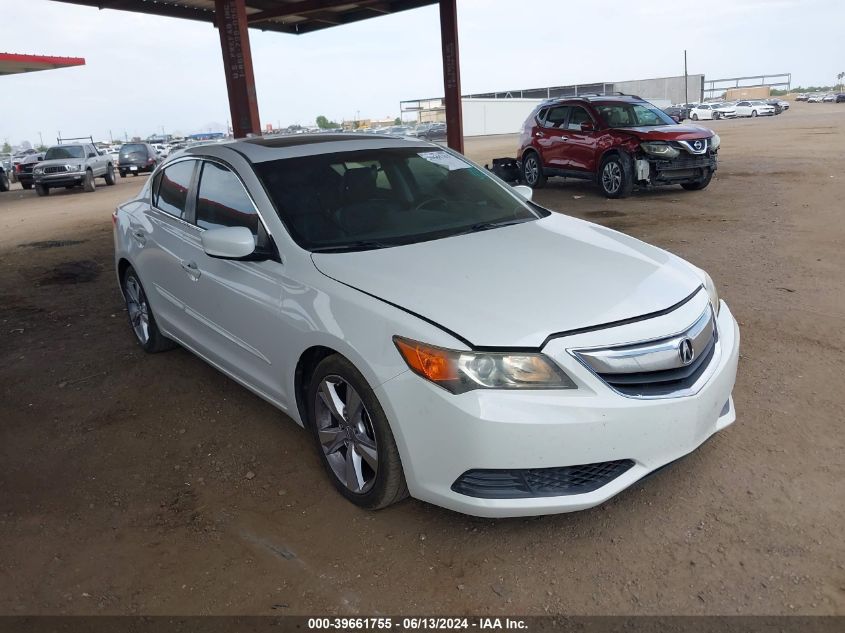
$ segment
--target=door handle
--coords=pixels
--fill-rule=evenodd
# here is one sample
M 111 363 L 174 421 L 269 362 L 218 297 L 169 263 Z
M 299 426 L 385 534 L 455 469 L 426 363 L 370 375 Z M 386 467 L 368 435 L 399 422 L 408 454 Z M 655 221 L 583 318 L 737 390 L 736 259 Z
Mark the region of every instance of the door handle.
M 131 234 L 132 236 L 139 245 L 143 247 L 146 242 L 146 235 L 144 231 L 140 230 L 134 230 Z
M 184 260 L 180 262 L 180 265 L 185 272 L 195 281 L 199 279 L 201 275 L 201 272 L 198 268 L 196 262 L 192 261 L 184 261 Z
M 568 141 L 568 137 L 562 136 L 561 135 L 558 139 L 563 142 L 564 142 Z

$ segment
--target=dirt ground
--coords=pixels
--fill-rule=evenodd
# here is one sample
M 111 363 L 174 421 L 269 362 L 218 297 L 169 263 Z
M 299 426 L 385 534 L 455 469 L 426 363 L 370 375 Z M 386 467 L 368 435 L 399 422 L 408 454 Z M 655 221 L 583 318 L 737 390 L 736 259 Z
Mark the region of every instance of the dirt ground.
M 411 500 L 375 514 L 357 509 L 333 492 L 304 431 L 270 406 L 183 350 L 147 357 L 134 343 L 114 278 L 110 214 L 115 204 L 137 191 L 143 179 L 130 178 L 91 193 L 58 191 L 45 200 L 17 187 L 0 195 L 0 614 L 544 614 L 845 614 L 843 422 L 845 418 L 845 104 L 799 104 L 778 118 L 713 122 L 722 139 L 720 170 L 707 191 L 690 193 L 677 188 L 638 192 L 627 200 L 607 201 L 585 182 L 554 181 L 534 198 L 550 208 L 606 225 L 668 249 L 709 270 L 742 326 L 742 356 L 736 389 L 737 423 L 690 456 L 590 512 L 526 519 L 492 520 L 467 517 Z M 468 155 L 480 161 L 513 154 L 514 137 L 468 140 Z M 560 271 L 539 271 L 553 284 Z

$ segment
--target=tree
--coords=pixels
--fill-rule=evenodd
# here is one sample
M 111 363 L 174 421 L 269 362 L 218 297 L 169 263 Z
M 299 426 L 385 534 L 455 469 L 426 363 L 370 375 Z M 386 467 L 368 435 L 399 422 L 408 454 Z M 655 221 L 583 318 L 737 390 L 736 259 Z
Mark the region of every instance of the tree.
M 839 84 L 839 88 L 841 91 L 842 87 L 842 81 L 845 77 L 845 72 L 841 72 L 836 75 Z
M 319 115 L 316 119 L 316 123 L 319 129 L 330 129 L 340 127 L 336 122 L 330 121 L 323 115 Z
M 8 141 L 5 141 L 2 146 L 2 153 L 5 154 L 9 154 L 12 152 L 12 148 Z
M 394 125 L 398 126 L 402 125 L 402 121 L 400 117 L 396 117 L 394 120 Z

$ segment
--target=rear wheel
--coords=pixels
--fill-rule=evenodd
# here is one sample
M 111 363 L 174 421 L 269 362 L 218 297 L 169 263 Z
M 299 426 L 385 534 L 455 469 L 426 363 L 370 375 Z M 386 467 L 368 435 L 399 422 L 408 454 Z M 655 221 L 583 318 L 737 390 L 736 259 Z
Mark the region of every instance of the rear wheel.
M 705 176 L 701 179 L 697 181 L 682 183 L 681 186 L 686 190 L 694 191 L 695 190 L 701 190 L 707 187 L 711 180 L 713 175 L 713 171 L 709 170 Z
M 83 179 L 83 187 L 84 191 L 89 192 L 94 192 L 96 188 L 93 173 L 88 169 Z
M 10 187 L 10 183 L 7 174 L 4 172 L 0 172 L 0 192 L 9 191 Z
M 697 114 L 698 113 L 693 113 L 691 117 L 693 121 L 694 119 L 696 122 L 699 118 Z
M 125 178 L 126 177 L 126 173 L 125 172 L 121 170 L 119 173 L 121 178 Z
M 38 196 L 45 196 L 49 195 L 49 187 L 43 185 L 37 184 L 36 183 L 35 188 L 36 192 Z
M 334 355 L 326 358 L 317 366 L 311 378 L 307 398 L 310 427 L 316 442 L 321 460 L 335 488 L 346 498 L 357 505 L 370 509 L 379 509 L 400 501 L 408 495 L 407 488 L 397 447 L 387 419 L 377 398 L 361 373 L 345 357 Z
M 547 179 L 543 172 L 543 168 L 538 154 L 531 150 L 524 155 L 522 163 L 522 175 L 526 184 L 533 189 L 538 189 L 545 186 Z
M 110 186 L 115 184 L 116 180 L 115 179 L 114 167 L 110 164 L 107 168 L 104 178 L 105 183 Z
M 615 153 L 604 159 L 600 168 L 598 182 L 601 189 L 605 196 L 611 198 L 623 198 L 629 196 L 633 188 L 633 168 L 631 159 L 627 154 Z
M 143 287 L 134 270 L 131 266 L 125 271 L 122 282 L 122 288 L 130 324 L 138 342 L 147 353 L 158 353 L 175 347 L 174 343 L 163 335 L 158 328 Z

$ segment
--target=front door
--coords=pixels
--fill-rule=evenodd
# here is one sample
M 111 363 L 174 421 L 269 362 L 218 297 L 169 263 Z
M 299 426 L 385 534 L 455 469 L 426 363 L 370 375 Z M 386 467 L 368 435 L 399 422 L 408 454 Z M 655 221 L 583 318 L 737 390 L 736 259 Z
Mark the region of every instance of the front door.
M 586 109 L 580 106 L 572 106 L 569 118 L 566 124 L 567 139 L 565 156 L 567 169 L 575 171 L 593 172 L 597 169 L 596 160 L 597 138 L 599 133 L 595 131 L 596 125 Z
M 232 374 L 279 402 L 288 401 L 290 394 L 284 393 L 280 365 L 284 358 L 286 335 L 281 326 L 282 288 L 287 286 L 283 265 L 278 261 L 239 261 L 210 257 L 203 251 L 201 239 L 203 231 L 225 227 L 242 226 L 251 229 L 257 245 L 270 248 L 270 238 L 253 202 L 238 176 L 227 165 L 209 160 L 203 162 L 198 179 L 193 221 L 196 227 L 195 238 L 189 241 L 184 264 L 195 271 L 196 279 L 185 299 L 187 316 L 194 321 L 195 339 L 202 354 Z

